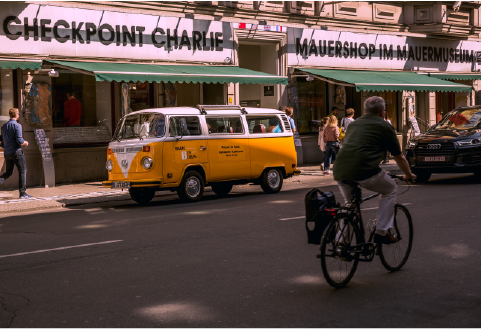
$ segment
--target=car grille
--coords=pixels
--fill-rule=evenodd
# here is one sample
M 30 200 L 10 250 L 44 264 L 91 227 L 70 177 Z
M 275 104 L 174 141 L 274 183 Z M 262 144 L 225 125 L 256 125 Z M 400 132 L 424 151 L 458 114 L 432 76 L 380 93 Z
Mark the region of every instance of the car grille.
M 418 143 L 416 146 L 415 151 L 414 149 L 415 156 L 420 157 L 425 157 L 440 156 L 451 157 L 454 155 L 455 149 L 454 145 L 452 142 L 448 142 L 442 143 L 430 142 L 432 143 Z M 431 144 L 440 144 L 441 146 L 442 147 L 435 149 L 431 149 L 427 147 Z

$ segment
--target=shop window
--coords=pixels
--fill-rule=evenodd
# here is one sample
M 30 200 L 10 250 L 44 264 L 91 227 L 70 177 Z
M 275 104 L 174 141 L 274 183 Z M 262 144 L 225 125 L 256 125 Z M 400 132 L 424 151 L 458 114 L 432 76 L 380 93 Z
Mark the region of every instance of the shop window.
M 247 121 L 248 126 L 250 134 L 273 133 L 279 133 L 283 132 L 282 124 L 277 116 L 264 116 L 260 117 L 248 116 Z
M 0 69 L 0 128 L 4 124 L 10 120 L 9 115 L 9 109 L 14 108 L 14 91 L 13 86 L 14 88 L 13 77 L 14 71 L 11 69 Z
M 169 134 L 172 138 L 172 136 L 195 136 L 202 135 L 202 131 L 200 123 L 199 117 L 195 116 L 176 116 L 170 118 L 169 125 Z
M 61 147 L 101 145 L 107 145 L 110 141 L 112 136 L 111 117 L 111 105 L 110 82 L 96 82 L 94 76 L 79 73 L 68 70 L 60 69 L 58 77 L 52 78 L 51 90 L 53 137 L 53 141 L 54 147 Z
M 220 84 L 218 83 L 215 84 L 211 83 L 204 83 L 203 86 L 203 104 L 212 105 L 223 105 L 225 104 L 224 95 L 224 84 Z
M 316 80 L 309 82 L 299 79 L 298 84 L 298 102 L 297 125 L 298 133 L 317 133 L 320 122 L 327 114 L 326 109 L 326 83 L 320 80 Z
M 399 109 L 397 101 L 397 92 L 364 92 L 363 96 L 364 102 L 368 97 L 377 96 L 381 97 L 385 100 L 386 110 L 386 114 L 387 118 L 391 123 L 392 125 L 398 132 L 402 130 L 399 119 L 400 115 Z
M 242 122 L 240 117 L 210 117 L 206 118 L 209 134 L 243 134 L 244 132 Z
M 128 83 L 129 89 L 129 93 L 130 105 L 131 111 L 137 111 L 145 109 L 152 108 L 151 93 L 150 88 L 151 90 L 151 84 L 148 82 L 138 82 L 134 83 Z

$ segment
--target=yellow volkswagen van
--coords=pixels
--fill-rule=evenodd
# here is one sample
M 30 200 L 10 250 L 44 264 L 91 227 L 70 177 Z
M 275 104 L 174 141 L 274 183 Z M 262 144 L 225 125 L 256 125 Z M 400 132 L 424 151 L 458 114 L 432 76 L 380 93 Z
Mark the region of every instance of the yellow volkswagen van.
M 109 180 L 102 183 L 104 187 L 128 189 L 133 200 L 141 204 L 147 203 L 154 197 L 155 191 L 162 190 L 177 191 L 180 198 L 186 201 L 197 201 L 202 198 L 205 186 L 210 186 L 217 195 L 227 195 L 235 184 L 259 184 L 266 193 L 277 193 L 282 189 L 283 179 L 301 173 L 297 168 L 297 157 L 291 128 L 285 114 L 277 110 L 256 108 L 242 108 L 238 106 L 212 105 L 201 105 L 196 108 L 178 107 L 141 110 L 124 116 L 119 123 L 112 141 L 109 145 L 106 164 Z

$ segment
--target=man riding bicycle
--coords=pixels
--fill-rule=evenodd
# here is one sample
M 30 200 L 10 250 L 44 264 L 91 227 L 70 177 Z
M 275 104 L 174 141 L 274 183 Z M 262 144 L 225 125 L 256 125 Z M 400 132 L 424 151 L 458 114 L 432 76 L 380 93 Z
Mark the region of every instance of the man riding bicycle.
M 402 152 L 394 129 L 385 119 L 385 102 L 382 97 L 374 96 L 367 99 L 364 103 L 364 115 L 350 124 L 343 140 L 343 146 L 338 153 L 333 170 L 334 178 L 337 182 L 344 198 L 348 203 L 352 198 L 353 185 L 345 181 L 354 181 L 362 187 L 381 194 L 377 217 L 378 219 L 373 243 L 388 244 L 398 242 L 396 238 L 390 235 L 388 231 L 392 227 L 394 218 L 394 207 L 396 203 L 397 191 L 397 185 L 379 165 L 384 159 L 386 150 L 392 154 L 395 161 L 404 174 L 403 180 L 412 180 L 416 177 L 411 171 L 409 165 Z

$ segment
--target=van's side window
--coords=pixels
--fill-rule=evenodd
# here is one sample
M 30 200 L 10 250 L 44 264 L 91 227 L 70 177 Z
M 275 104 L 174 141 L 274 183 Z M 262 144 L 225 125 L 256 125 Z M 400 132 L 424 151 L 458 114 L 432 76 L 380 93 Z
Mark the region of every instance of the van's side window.
M 193 136 L 202 135 L 202 132 L 199 117 L 195 116 L 176 116 L 170 118 L 169 131 L 170 136 Z
M 250 134 L 265 133 L 282 133 L 283 131 L 282 124 L 277 116 L 248 116 L 247 119 Z
M 244 130 L 241 118 L 239 117 L 206 117 L 206 121 L 208 128 L 209 134 L 243 134 Z

